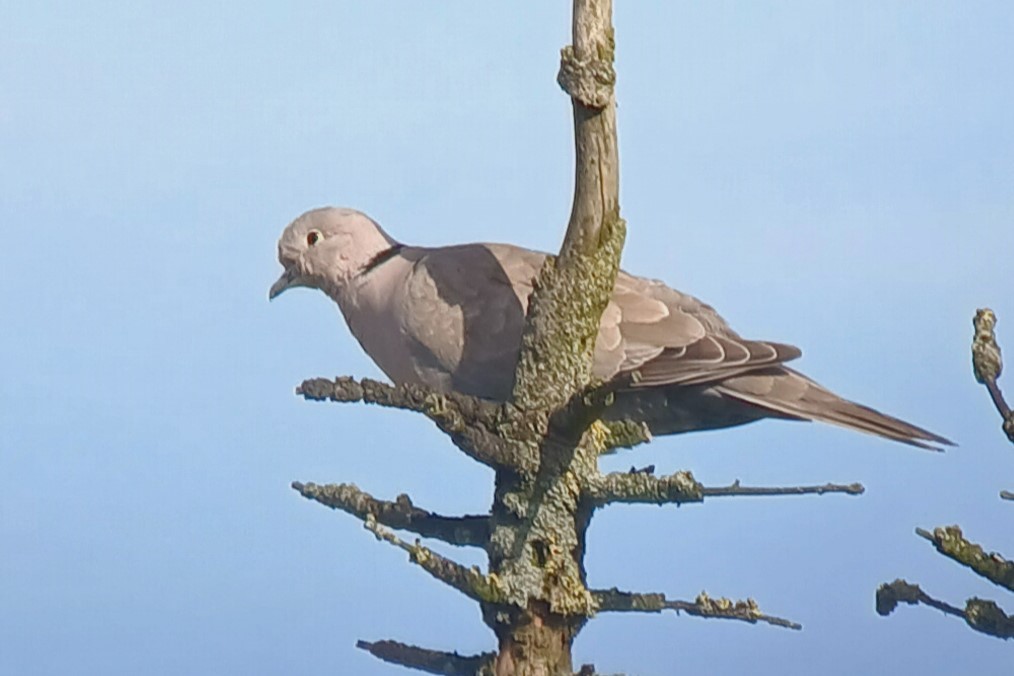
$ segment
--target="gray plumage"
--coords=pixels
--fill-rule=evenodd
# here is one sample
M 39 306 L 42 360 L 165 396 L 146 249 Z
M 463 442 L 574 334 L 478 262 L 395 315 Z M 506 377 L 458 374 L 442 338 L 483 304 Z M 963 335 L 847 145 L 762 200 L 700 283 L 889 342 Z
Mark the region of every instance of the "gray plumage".
M 510 396 L 529 294 L 546 254 L 504 244 L 470 244 L 435 248 L 413 247 L 397 243 L 366 215 L 351 209 L 321 208 L 303 214 L 286 228 L 278 243 L 279 259 L 285 270 L 269 292 L 271 299 L 295 285 L 321 289 L 338 304 L 353 334 L 377 365 L 396 383 L 421 383 L 441 391 L 456 391 L 501 402 Z M 770 417 L 797 420 L 819 420 L 925 448 L 952 443 L 939 435 L 841 398 L 784 364 L 802 354 L 798 348 L 785 344 L 744 339 L 734 332 L 713 308 L 658 281 L 636 277 L 621 271 L 602 319 L 594 355 L 593 374 L 604 381 L 638 371 L 637 383 L 620 388 L 607 418 L 644 420 L 655 435 L 728 427 Z

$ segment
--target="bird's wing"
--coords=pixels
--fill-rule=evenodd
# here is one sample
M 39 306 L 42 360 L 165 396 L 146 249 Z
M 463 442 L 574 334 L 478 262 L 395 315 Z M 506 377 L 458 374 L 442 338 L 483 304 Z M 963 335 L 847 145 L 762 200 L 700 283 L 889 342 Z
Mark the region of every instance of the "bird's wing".
M 411 340 L 413 357 L 421 381 L 491 399 L 504 400 L 510 396 L 529 295 L 546 254 L 508 245 L 470 244 L 457 246 L 407 251 L 403 254 L 415 260 L 401 312 L 403 330 Z M 800 355 L 799 349 L 785 344 L 741 339 L 709 305 L 658 282 L 620 272 L 610 301 L 602 316 L 594 357 L 594 375 L 604 380 L 638 371 L 637 387 L 707 383 L 793 359 Z
M 607 380 L 621 374 L 639 372 L 635 387 L 702 384 L 785 362 L 801 355 L 800 350 L 790 345 L 771 342 L 746 340 L 737 335 L 710 306 L 689 295 L 683 294 L 658 281 L 639 278 L 620 272 L 612 298 L 604 313 L 595 351 L 595 375 Z
M 459 246 L 415 250 L 407 254 L 416 259 L 408 281 L 401 314 L 402 329 L 410 339 L 412 355 L 422 382 L 443 383 L 444 388 L 495 400 L 506 400 L 511 393 L 528 298 L 532 289 L 532 281 L 545 257 L 541 254 L 505 245 L 468 244 Z

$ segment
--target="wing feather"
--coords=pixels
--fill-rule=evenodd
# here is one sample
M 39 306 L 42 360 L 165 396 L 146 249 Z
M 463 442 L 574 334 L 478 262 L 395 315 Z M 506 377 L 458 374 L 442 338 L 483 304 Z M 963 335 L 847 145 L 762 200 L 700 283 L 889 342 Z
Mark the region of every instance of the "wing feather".
M 658 281 L 639 278 L 621 272 L 609 307 L 603 315 L 602 328 L 596 347 L 595 375 L 606 378 L 635 371 L 640 375 L 635 387 L 702 384 L 782 363 L 800 356 L 800 351 L 791 345 L 741 339 L 710 306 L 689 295 L 683 294 Z

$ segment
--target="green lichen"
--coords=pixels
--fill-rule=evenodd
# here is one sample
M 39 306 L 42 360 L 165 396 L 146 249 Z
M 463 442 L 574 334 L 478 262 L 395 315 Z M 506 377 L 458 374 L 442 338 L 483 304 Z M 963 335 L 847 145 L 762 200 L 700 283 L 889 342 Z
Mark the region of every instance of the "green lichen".
M 559 265 L 556 259 L 549 257 L 540 272 L 534 292 L 529 303 L 529 319 L 523 339 L 513 397 L 514 404 L 525 410 L 556 410 L 591 380 L 591 356 L 599 328 L 601 315 L 610 298 L 618 270 L 619 256 L 625 237 L 625 223 L 616 212 L 606 216 L 599 231 L 599 241 L 592 244 L 590 253 L 575 253 L 568 265 Z M 578 245 L 576 251 L 584 251 L 585 247 Z
M 1014 638 L 1014 617 L 1009 616 L 992 600 L 972 598 L 966 602 L 965 617 L 967 624 L 978 631 L 1000 638 L 1007 639 Z
M 622 420 L 620 421 L 604 421 L 600 423 L 608 430 L 608 435 L 603 444 L 602 454 L 612 453 L 621 448 L 632 448 L 641 444 L 650 442 L 652 437 L 647 425 L 642 421 Z
M 973 322 L 975 333 L 972 346 L 973 364 L 974 375 L 978 382 L 983 383 L 996 380 L 1002 372 L 1002 357 L 1000 348 L 995 338 L 994 329 L 997 321 L 995 313 L 989 308 L 977 309 Z
M 503 587 L 498 576 L 494 572 L 487 575 L 482 575 L 478 568 L 472 567 L 471 571 L 473 575 L 471 580 L 472 584 L 472 588 L 479 600 L 492 603 L 502 603 L 505 599 L 505 595 L 503 592 Z
M 703 488 L 689 471 L 680 471 L 669 475 L 658 477 L 648 473 L 611 473 L 607 475 L 596 474 L 585 477 L 585 485 L 588 495 L 598 503 L 629 502 L 643 503 L 652 502 L 658 504 L 696 502 L 703 500 Z
M 695 605 L 699 608 L 702 615 L 709 616 L 722 616 L 735 615 L 748 618 L 755 619 L 763 616 L 755 599 L 749 598 L 744 601 L 734 601 L 726 597 L 712 598 L 703 590 L 695 599 Z
M 967 566 L 980 575 L 1009 590 L 1014 591 L 1014 563 L 1005 559 L 997 553 L 986 553 L 981 546 L 965 539 L 959 526 L 950 526 L 934 528 L 931 539 L 941 553 Z

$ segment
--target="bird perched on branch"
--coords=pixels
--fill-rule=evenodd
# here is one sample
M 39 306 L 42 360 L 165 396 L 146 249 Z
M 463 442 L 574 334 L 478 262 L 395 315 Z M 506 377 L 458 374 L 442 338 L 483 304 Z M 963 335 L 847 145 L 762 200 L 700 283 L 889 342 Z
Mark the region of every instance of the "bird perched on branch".
M 409 246 L 397 242 L 367 215 L 352 209 L 328 207 L 306 212 L 286 227 L 278 243 L 278 257 L 285 270 L 268 292 L 272 299 L 288 289 L 299 286 L 320 289 L 339 305 L 350 329 L 370 357 L 396 383 L 419 383 L 440 391 L 452 391 L 503 402 L 512 392 L 528 300 L 546 254 L 506 244 L 468 244 L 434 248 Z M 784 364 L 802 354 L 794 345 L 740 338 L 709 305 L 658 282 L 620 272 L 601 321 L 593 358 L 593 376 L 604 381 L 625 378 L 605 418 L 644 421 L 655 435 L 729 427 L 767 418 L 821 421 L 925 448 L 954 444 L 939 435 L 840 397 Z

